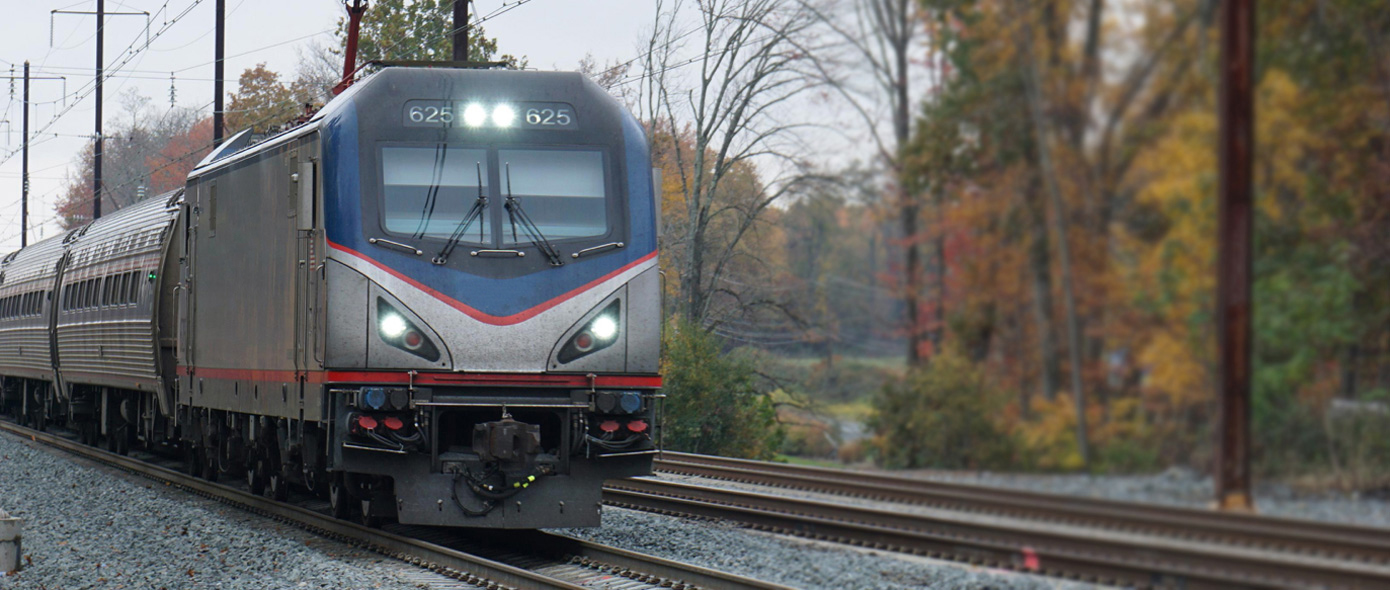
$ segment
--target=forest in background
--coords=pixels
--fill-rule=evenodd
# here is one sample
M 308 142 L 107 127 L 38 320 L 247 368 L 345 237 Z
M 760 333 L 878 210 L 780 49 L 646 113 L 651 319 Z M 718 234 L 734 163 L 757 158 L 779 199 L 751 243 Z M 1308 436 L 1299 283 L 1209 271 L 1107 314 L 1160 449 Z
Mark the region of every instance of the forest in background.
M 661 0 L 637 59 L 582 67 L 643 120 L 662 176 L 662 264 L 666 274 L 666 443 L 674 448 L 766 458 L 786 454 L 904 467 L 1132 471 L 1184 465 L 1206 470 L 1211 463 L 1216 389 L 1214 304 L 1217 170 L 1218 2 L 1212 0 Z M 1367 489 L 1390 481 L 1390 214 L 1390 6 L 1351 0 L 1259 4 L 1257 37 L 1254 449 L 1259 473 Z M 109 210 L 177 185 L 210 145 L 210 122 L 166 113 L 132 95 L 106 149 Z M 337 45 L 308 50 L 294 75 L 250 68 L 228 103 L 227 128 L 268 131 L 325 99 L 341 68 Z M 424 59 L 448 54 L 448 2 L 381 0 L 364 20 L 362 58 Z M 69 225 L 84 222 L 90 153 L 78 158 L 68 198 L 58 211 Z M 863 155 L 827 158 L 816 144 L 831 134 Z M 477 30 L 472 55 L 497 57 L 499 42 Z

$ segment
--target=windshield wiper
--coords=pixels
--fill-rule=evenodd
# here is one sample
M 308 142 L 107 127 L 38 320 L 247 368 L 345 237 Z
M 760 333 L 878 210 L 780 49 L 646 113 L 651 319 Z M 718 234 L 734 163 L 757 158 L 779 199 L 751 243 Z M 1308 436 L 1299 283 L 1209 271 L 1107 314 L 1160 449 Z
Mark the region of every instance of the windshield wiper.
M 504 206 L 508 213 L 512 228 L 513 241 L 517 242 L 516 226 L 519 219 L 523 229 L 530 239 L 547 258 L 552 266 L 562 266 L 564 263 L 558 251 L 549 240 L 545 238 L 539 229 L 524 211 L 520 201 L 511 194 L 510 167 L 508 162 L 506 167 L 507 187 L 507 195 Z
M 443 248 L 431 261 L 438 266 L 445 264 L 454 249 L 472 224 L 480 218 L 487 205 L 487 199 L 483 193 L 480 163 L 476 162 L 477 174 L 478 195 L 472 207 L 455 228 Z M 484 239 L 483 234 L 484 228 L 480 223 L 480 243 Z
M 424 237 L 428 230 L 428 224 L 434 212 L 437 202 L 438 194 L 442 184 L 444 165 L 447 154 L 445 144 L 441 143 L 436 146 L 435 163 L 431 178 L 431 183 L 428 188 L 420 220 L 412 237 L 419 239 Z

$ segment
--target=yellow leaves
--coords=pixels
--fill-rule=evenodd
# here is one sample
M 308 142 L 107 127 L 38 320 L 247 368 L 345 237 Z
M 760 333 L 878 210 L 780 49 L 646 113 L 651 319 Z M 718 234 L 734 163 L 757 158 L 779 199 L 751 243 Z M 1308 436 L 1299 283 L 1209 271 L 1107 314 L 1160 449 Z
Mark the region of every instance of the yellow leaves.
M 1211 397 L 1211 377 L 1202 359 L 1209 358 L 1209 347 L 1192 346 L 1192 337 L 1182 328 L 1157 330 L 1150 338 L 1148 343 L 1138 352 L 1137 361 L 1148 371 L 1143 385 L 1145 393 L 1150 397 L 1166 400 L 1168 404 L 1180 407 L 1200 404 Z
M 1037 466 L 1042 469 L 1059 470 L 1074 470 L 1083 467 L 1083 462 L 1078 450 L 1075 434 L 1075 415 L 1073 403 L 1069 395 L 1058 395 L 1052 402 L 1040 397 L 1034 398 L 1030 404 L 1034 419 L 1019 425 L 1019 431 L 1025 447 L 1037 453 Z
M 1260 197 L 1256 202 L 1261 211 L 1277 220 L 1281 217 L 1280 200 L 1273 197 L 1280 193 L 1301 193 L 1306 183 L 1306 167 L 1301 165 L 1306 153 L 1306 147 L 1316 142 L 1315 134 L 1306 125 L 1307 119 L 1299 114 L 1302 104 L 1299 87 L 1285 71 L 1270 68 L 1263 77 L 1256 92 L 1256 164 L 1255 179 Z

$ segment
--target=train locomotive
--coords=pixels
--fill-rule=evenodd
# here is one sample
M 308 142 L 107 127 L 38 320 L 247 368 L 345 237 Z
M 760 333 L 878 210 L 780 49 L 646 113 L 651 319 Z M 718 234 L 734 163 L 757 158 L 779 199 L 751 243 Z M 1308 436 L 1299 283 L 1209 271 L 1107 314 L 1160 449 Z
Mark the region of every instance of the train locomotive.
M 597 526 L 603 480 L 650 473 L 658 427 L 661 282 L 657 255 L 657 201 L 644 129 L 612 97 L 580 74 L 434 67 L 386 67 L 345 91 L 300 125 L 255 142 L 247 132 L 232 136 L 193 169 L 183 189 L 148 199 L 6 256 L 0 264 L 0 404 L 26 424 L 60 424 L 92 443 L 123 453 L 134 447 L 181 452 L 189 471 L 209 479 L 244 477 L 252 491 L 284 499 L 294 490 L 322 495 L 338 517 L 457 527 L 523 528 Z

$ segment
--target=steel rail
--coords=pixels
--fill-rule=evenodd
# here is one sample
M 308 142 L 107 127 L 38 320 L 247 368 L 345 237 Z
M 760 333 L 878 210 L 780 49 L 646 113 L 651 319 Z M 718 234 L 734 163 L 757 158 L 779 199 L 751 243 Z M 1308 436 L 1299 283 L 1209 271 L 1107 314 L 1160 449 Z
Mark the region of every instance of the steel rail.
M 553 590 L 584 590 L 588 587 L 420 539 L 363 526 L 298 506 L 276 501 L 225 485 L 214 483 L 132 457 L 115 454 L 55 435 L 0 421 L 0 430 L 94 461 L 177 487 L 350 544 L 428 569 L 445 576 L 482 587 Z M 792 590 L 786 587 L 719 571 L 548 533 L 537 533 L 536 547 L 572 556 L 571 561 L 595 570 L 606 571 L 637 581 L 676 589 L 739 590 Z
M 663 513 L 728 520 L 783 533 L 1019 570 L 1141 588 L 1390 588 L 1390 567 L 1386 566 L 1229 547 L 1062 526 L 1047 522 L 991 519 L 965 514 L 926 516 L 760 493 L 646 479 L 610 481 L 605 489 L 605 501 L 611 505 Z
M 542 533 L 545 537 L 541 543 L 551 544 L 552 550 L 575 556 L 584 565 L 599 564 L 603 567 L 613 567 L 624 568 L 617 573 L 645 582 L 665 584 L 663 580 L 682 580 L 686 585 L 713 590 L 749 589 L 754 590 L 794 590 L 789 587 L 702 567 L 639 553 L 619 548 L 551 533 Z
M 1215 543 L 1385 565 L 1390 563 L 1390 530 L 1382 528 L 1090 498 L 903 477 L 878 473 L 752 461 L 711 456 L 666 452 L 656 465 L 657 471 L 729 481 L 979 513 L 1048 521 L 1063 524 Z

